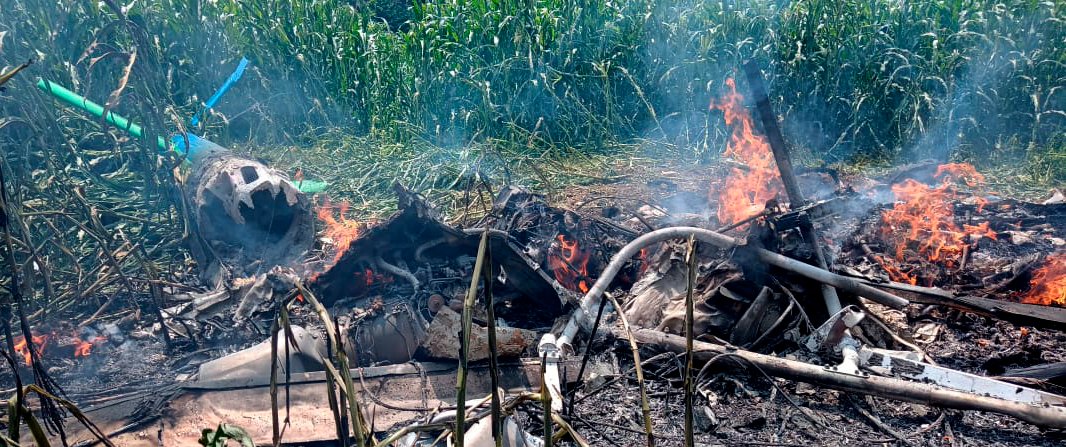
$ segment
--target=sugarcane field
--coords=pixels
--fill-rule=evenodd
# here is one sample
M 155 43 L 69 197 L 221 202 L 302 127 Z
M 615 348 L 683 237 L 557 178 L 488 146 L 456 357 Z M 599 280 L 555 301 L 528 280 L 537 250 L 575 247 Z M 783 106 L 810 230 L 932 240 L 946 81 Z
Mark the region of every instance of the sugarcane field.
M 1066 446 L 1066 2 L 1010 0 L 838 1 L 493 0 L 4 0 L 0 13 L 0 447 L 39 446 L 371 447 L 732 446 Z

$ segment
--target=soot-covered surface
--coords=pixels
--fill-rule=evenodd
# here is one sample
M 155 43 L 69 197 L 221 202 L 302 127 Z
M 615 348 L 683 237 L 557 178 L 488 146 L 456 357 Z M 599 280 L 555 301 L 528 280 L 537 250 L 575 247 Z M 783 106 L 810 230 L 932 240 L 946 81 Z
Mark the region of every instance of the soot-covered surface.
M 695 405 L 696 445 L 761 445 L 830 446 L 845 445 L 1042 446 L 1062 445 L 1066 440 L 1062 432 L 1049 432 L 1002 415 L 948 410 L 878 398 L 853 395 L 778 378 L 768 379 L 757 371 L 745 370 L 724 359 L 718 366 L 719 374 L 699 385 Z M 579 391 L 572 418 L 576 428 L 594 445 L 632 446 L 645 444 L 639 396 L 628 345 L 617 341 L 615 346 L 597 354 L 605 357 L 614 356 L 627 374 L 620 380 L 590 380 L 592 384 Z M 678 367 L 683 364 L 683 356 L 657 356 L 651 352 L 644 352 L 647 385 L 657 443 L 678 446 L 683 440 L 684 404 Z M 936 357 L 956 353 L 964 346 L 954 339 L 961 334 L 950 328 L 942 341 L 929 345 L 929 352 Z M 978 364 L 992 352 L 985 350 L 956 362 L 943 361 L 944 366 L 960 367 Z M 1060 340 L 1064 334 L 1057 332 L 1037 335 L 1042 341 Z M 525 428 L 537 432 L 536 418 L 529 418 Z M 890 430 L 906 440 L 902 441 L 890 434 Z M 999 327 L 981 333 L 999 332 Z
M 184 353 L 168 354 L 164 342 L 138 326 L 112 323 L 97 323 L 75 331 L 66 324 L 57 324 L 51 329 L 38 328 L 38 334 L 43 334 L 49 339 L 40 350 L 42 363 L 48 374 L 61 388 L 61 393 L 85 410 L 114 399 L 134 395 L 141 395 L 149 406 L 153 396 L 159 397 L 157 391 L 174 385 L 177 375 L 192 368 L 182 366 L 187 358 Z M 0 382 L 5 387 L 15 384 L 9 368 L 0 368 Z M 20 365 L 19 372 L 24 383 L 32 383 L 32 374 L 28 366 Z M 75 355 L 76 339 L 90 341 L 92 346 Z
M 896 434 L 912 445 L 979 445 L 1028 446 L 1061 445 L 1065 442 L 1061 432 L 1048 432 L 1002 415 L 949 411 L 875 398 L 856 397 L 782 379 L 768 379 L 756 371 L 745 371 L 726 360 L 717 365 L 719 374 L 709 374 L 697 399 L 697 443 L 709 445 L 903 445 Z M 954 311 L 912 305 L 906 313 L 880 312 L 905 337 L 912 338 L 941 365 L 983 375 L 998 375 L 1015 368 L 1066 360 L 1062 348 L 1066 335 L 1059 331 L 1022 327 Z M 220 355 L 252 343 L 252 333 L 215 347 L 195 349 L 187 346 L 167 355 L 160 340 L 143 336 L 143 326 L 124 329 L 125 340 L 103 341 L 88 358 L 45 357 L 54 377 L 78 403 L 88 404 L 122 392 L 141 392 L 174 383 L 175 376 L 192 371 L 199 361 Z M 707 202 L 706 183 L 691 172 L 664 171 L 663 175 L 616 185 L 601 185 L 566 192 L 569 206 L 638 230 L 645 224 L 633 216 L 656 217 L 649 209 L 660 205 L 670 211 L 673 223 L 709 218 L 714 205 Z M 616 361 L 625 373 L 620 379 L 588 377 L 588 387 L 577 392 L 572 421 L 575 428 L 595 445 L 643 445 L 640 405 L 627 344 L 601 338 L 594 346 L 595 355 Z M 681 444 L 683 407 L 678 368 L 682 359 L 645 352 L 647 379 L 659 445 Z M 1024 229 L 992 227 L 1010 237 L 1010 231 L 1032 231 L 1038 243 L 1054 244 L 1052 237 L 1062 237 L 1062 219 L 1048 225 L 1049 213 L 1041 214 L 1018 204 Z M 973 255 L 1017 256 L 1027 247 L 1001 238 L 991 245 L 979 245 Z M 876 209 L 864 219 L 838 219 L 824 235 L 841 242 L 842 229 L 853 229 L 876 221 Z M 524 429 L 538 433 L 540 416 L 533 408 L 524 417 Z M 988 218 L 1010 223 L 1018 215 L 1002 214 Z M 295 323 L 305 323 L 302 310 L 294 310 Z M 837 260 L 843 263 L 860 262 L 846 255 Z M 0 384 L 9 380 L 0 373 Z M 472 246 L 462 244 L 467 253 Z
M 1047 431 L 1002 415 L 941 409 L 877 398 L 854 396 L 783 379 L 768 379 L 756 371 L 744 371 L 725 359 L 719 366 L 722 374 L 697 397 L 697 443 L 709 445 L 962 445 L 1029 446 L 1062 445 L 1065 441 L 1062 431 Z M 939 307 L 912 305 L 904 312 L 876 310 L 897 333 L 920 346 L 940 365 L 986 376 L 1009 374 L 1014 369 L 1066 360 L 1062 347 L 1066 333 L 1014 324 Z M 936 284 L 990 298 L 1017 301 L 1016 294 L 1027 291 L 1028 275 L 1018 275 L 1010 284 L 1002 282 L 1004 267 L 1027 253 L 1047 254 L 1059 249 L 1064 227 L 1063 208 L 1000 199 L 980 211 L 961 198 L 955 203 L 958 218 L 972 224 L 987 221 L 999 237 L 978 240 L 965 272 L 943 271 Z M 575 427 L 594 445 L 644 445 L 639 396 L 627 344 L 598 341 L 595 355 L 617 357 L 623 371 L 629 371 L 622 380 L 587 379 L 592 384 L 578 392 L 573 418 Z M 579 205 L 592 202 L 594 209 L 619 208 L 621 216 L 646 215 L 683 222 L 713 219 L 714 202 L 708 203 L 707 184 L 692 178 L 713 178 L 714 172 L 664 170 L 662 176 L 648 178 L 645 184 L 618 185 L 619 193 L 606 186 L 582 193 L 570 192 L 568 200 Z M 838 265 L 888 279 L 862 251 L 856 239 L 879 233 L 880 213 L 892 199 L 884 184 L 862 189 L 876 192 L 861 195 L 840 215 L 817 223 Z M 684 359 L 671 358 L 645 362 L 656 434 L 663 445 L 681 444 L 683 434 L 683 397 L 677 367 Z M 662 204 L 672 216 L 650 210 L 648 204 Z M 537 417 L 530 417 L 526 428 L 534 432 L 539 429 Z M 656 355 L 652 352 L 643 352 L 643 359 Z M 1052 386 L 1050 392 L 1064 392 Z

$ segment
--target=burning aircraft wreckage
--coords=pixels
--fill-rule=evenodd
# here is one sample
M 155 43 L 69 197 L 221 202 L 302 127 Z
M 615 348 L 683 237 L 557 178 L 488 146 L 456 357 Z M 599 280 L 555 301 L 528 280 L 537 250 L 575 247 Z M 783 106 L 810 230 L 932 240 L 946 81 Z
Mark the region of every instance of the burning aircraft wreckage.
M 81 410 L 64 424 L 65 441 L 122 445 L 191 445 L 212 432 L 272 445 L 493 445 L 494 433 L 506 446 L 678 444 L 690 435 L 702 444 L 821 444 L 825 433 L 836 433 L 834 442 L 953 445 L 959 438 L 1005 444 L 1054 443 L 1066 423 L 1066 359 L 1061 348 L 1066 317 L 1066 202 L 1031 203 L 996 197 L 984 187 L 984 177 L 969 165 L 927 163 L 905 166 L 878 178 L 842 178 L 830 172 L 795 172 L 756 70 L 748 73 L 758 119 L 753 121 L 736 90 L 714 104 L 733 131 L 725 165 L 708 193 L 684 191 L 671 181 L 658 179 L 644 206 L 556 207 L 534 192 L 510 185 L 497 192 L 491 213 L 474 226 L 447 225 L 423 197 L 397 184 L 398 212 L 376 224 L 348 220 L 344 204 L 315 207 L 299 185 L 273 169 L 214 147 L 199 154 L 186 190 L 197 232 L 192 249 L 208 292 L 172 294 L 156 322 L 129 319 L 40 332 L 30 341 L 16 337 L 14 347 L 25 359 L 88 356 L 96 375 L 88 383 L 65 385 Z M 194 347 L 160 362 L 161 351 L 144 348 L 162 337 Z M 325 254 L 314 258 L 316 221 Z M 67 363 L 67 377 L 90 367 Z

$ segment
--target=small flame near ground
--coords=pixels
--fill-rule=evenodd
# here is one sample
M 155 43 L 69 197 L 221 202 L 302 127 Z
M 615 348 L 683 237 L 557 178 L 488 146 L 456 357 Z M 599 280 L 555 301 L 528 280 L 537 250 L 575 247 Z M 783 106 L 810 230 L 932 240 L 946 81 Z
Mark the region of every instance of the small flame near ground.
M 384 274 L 377 273 L 373 270 L 367 267 L 361 274 L 364 280 L 367 287 L 374 286 L 372 285 L 385 283 L 385 284 L 394 282 L 392 276 L 382 275 Z M 356 272 L 356 276 L 360 276 L 360 272 Z
M 549 251 L 548 259 L 549 267 L 552 271 L 557 282 L 568 289 L 586 294 L 590 290 L 587 266 L 592 253 L 580 247 L 577 239 L 572 239 L 565 235 L 559 234 L 556 239 L 558 243 L 558 249 Z
M 334 206 L 327 197 L 322 206 L 317 208 L 316 215 L 324 224 L 323 236 L 332 241 L 334 253 L 331 264 L 336 263 L 347 250 L 351 243 L 360 236 L 363 226 L 361 222 L 346 217 L 350 206 L 349 202 L 343 200 L 338 206 Z M 337 212 L 337 217 L 333 217 L 335 208 Z
M 650 265 L 650 256 L 649 249 L 646 247 L 641 249 L 639 253 L 638 260 L 640 264 L 639 271 L 639 276 L 642 277 L 645 275 Z
M 19 336 L 15 337 L 14 349 L 16 353 L 22 356 L 25 364 L 29 366 L 32 362 L 32 356 L 27 342 L 24 336 Z M 31 335 L 32 344 L 37 357 L 41 357 L 45 346 L 49 338 L 47 335 Z
M 82 339 L 76 335 L 72 335 L 69 339 L 73 348 L 73 358 L 86 357 L 90 355 L 94 345 L 104 342 L 108 339 L 102 336 L 98 336 L 87 341 Z M 28 344 L 23 336 L 16 336 L 14 346 L 15 352 L 23 358 L 24 364 L 29 365 L 32 363 L 32 359 Z M 43 356 L 45 346 L 55 337 L 54 333 L 50 335 L 32 335 L 32 340 L 37 357 Z M 65 343 L 63 337 L 59 337 L 60 345 Z
M 965 249 L 981 237 L 997 238 L 995 232 L 990 230 L 988 222 L 977 225 L 964 225 L 961 229 L 955 221 L 954 201 L 959 195 L 958 186 L 964 184 L 972 189 L 984 185 L 985 178 L 972 165 L 964 163 L 952 163 L 939 166 L 933 178 L 941 179 L 941 185 L 933 187 L 911 179 L 891 187 L 897 201 L 892 209 L 882 212 L 882 238 L 894 248 L 896 261 L 904 261 L 907 249 L 916 250 L 925 260 L 943 265 L 948 268 L 958 268 Z M 917 284 L 918 280 L 914 274 L 905 272 L 882 257 L 876 255 L 875 259 L 895 281 Z M 987 201 L 977 197 L 977 209 L 979 213 Z
M 1030 290 L 1027 295 L 1023 297 L 1022 302 L 1027 304 L 1052 305 L 1066 307 L 1066 253 L 1060 253 L 1049 257 L 1044 265 L 1033 272 L 1030 284 Z
M 720 224 L 727 225 L 755 216 L 763 211 L 768 201 L 775 199 L 783 189 L 771 149 L 765 137 L 754 134 L 754 126 L 751 115 L 743 103 L 744 97 L 737 92 L 734 79 L 726 79 L 728 91 L 724 96 L 710 105 L 710 109 L 722 111 L 727 125 L 733 130 L 723 156 L 730 157 L 750 169 L 746 170 L 734 167 L 718 191 L 717 201 L 719 205 L 717 216 Z
M 98 336 L 91 339 L 93 340 L 85 341 L 78 337 L 73 337 L 74 349 L 74 357 L 85 357 L 90 356 L 93 346 L 107 340 L 106 337 Z

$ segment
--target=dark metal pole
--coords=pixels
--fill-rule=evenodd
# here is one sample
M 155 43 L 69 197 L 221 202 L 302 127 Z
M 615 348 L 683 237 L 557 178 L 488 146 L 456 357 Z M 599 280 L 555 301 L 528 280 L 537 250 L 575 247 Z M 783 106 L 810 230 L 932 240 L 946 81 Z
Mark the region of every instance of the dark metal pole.
M 800 188 L 792 166 L 789 154 L 771 106 L 765 86 L 765 81 L 757 64 L 753 60 L 744 64 L 744 70 L 753 96 L 756 103 L 756 109 L 761 121 L 781 177 L 782 182 L 789 199 L 791 209 L 797 209 L 806 204 L 806 200 Z M 803 220 L 800 226 L 801 234 L 811 245 L 817 266 L 828 271 L 819 236 L 811 222 Z M 841 308 L 840 301 L 835 289 L 831 285 L 822 284 L 822 293 L 829 315 L 837 313 Z

